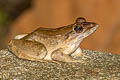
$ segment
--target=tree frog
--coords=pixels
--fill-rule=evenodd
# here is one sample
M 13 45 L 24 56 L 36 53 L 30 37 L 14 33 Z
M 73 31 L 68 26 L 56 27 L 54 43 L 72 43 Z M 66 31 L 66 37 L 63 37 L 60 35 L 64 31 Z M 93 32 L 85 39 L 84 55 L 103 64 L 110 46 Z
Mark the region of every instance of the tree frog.
M 93 22 L 87 22 L 85 18 L 81 17 L 78 17 L 74 23 L 69 25 L 57 28 L 52 28 L 54 29 L 48 28 L 41 28 L 41 27 L 28 34 L 22 34 L 17 36 L 9 42 L 8 46 L 8 50 L 15 54 L 18 57 L 24 59 L 35 61 L 50 61 L 67 62 L 78 62 L 80 61 L 75 59 L 70 55 L 78 55 L 83 54 L 80 48 L 80 44 L 84 38 L 85 38 L 95 31 L 98 27 L 98 24 L 97 24 Z

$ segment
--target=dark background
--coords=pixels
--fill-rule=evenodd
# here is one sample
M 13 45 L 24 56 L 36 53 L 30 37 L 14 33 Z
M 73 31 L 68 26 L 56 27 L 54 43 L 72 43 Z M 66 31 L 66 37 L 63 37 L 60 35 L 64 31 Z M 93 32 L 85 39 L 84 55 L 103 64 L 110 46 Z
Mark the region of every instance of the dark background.
M 28 33 L 35 29 L 39 27 L 47 27 L 52 28 L 59 27 L 73 23 L 76 18 L 80 16 L 84 17 L 88 20 L 86 21 L 92 21 L 98 23 L 100 27 L 98 28 L 96 32 L 84 40 L 81 45 L 82 48 L 95 50 L 100 51 L 111 52 L 116 53 L 120 53 L 120 9 L 120 1 L 118 0 L 0 0 L 0 48 L 7 48 L 7 45 L 10 40 L 14 38 L 15 35 L 23 33 Z

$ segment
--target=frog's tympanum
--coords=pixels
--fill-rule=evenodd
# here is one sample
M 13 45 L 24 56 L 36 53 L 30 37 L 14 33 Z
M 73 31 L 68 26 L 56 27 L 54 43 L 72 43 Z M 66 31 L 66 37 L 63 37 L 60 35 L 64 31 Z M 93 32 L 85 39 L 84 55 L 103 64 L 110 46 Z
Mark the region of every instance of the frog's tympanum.
M 79 55 L 83 54 L 79 46 L 80 46 L 81 41 L 92 33 L 97 29 L 98 25 L 95 23 L 91 22 L 87 22 L 84 18 L 80 17 L 76 19 L 75 23 L 74 23 L 70 25 L 65 26 L 53 29 L 47 28 L 39 28 L 32 32 L 28 34 L 19 35 L 14 38 L 16 39 L 11 40 L 9 44 L 8 49 L 18 57 L 24 59 L 35 61 L 51 61 L 70 62 L 78 62 L 80 61 L 75 59 L 70 55 Z

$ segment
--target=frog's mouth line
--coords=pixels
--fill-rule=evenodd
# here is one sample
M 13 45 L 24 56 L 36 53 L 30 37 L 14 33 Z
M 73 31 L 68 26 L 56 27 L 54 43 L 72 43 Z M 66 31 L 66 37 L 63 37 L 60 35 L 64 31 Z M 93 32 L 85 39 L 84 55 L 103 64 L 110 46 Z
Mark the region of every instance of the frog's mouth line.
M 84 34 L 84 38 L 88 36 L 94 32 L 95 32 L 98 27 L 98 25 L 96 25 L 96 26 L 92 28 L 88 31 L 85 33 Z

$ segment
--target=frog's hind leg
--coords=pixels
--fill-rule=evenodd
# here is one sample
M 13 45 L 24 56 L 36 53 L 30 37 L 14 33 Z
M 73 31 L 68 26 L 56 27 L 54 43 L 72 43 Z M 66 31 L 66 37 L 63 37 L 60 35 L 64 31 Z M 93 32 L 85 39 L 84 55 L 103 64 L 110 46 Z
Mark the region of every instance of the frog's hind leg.
M 66 54 L 63 53 L 63 49 L 61 48 L 56 50 L 51 54 L 52 59 L 56 61 L 65 62 L 82 62 L 80 60 L 76 60 L 72 57 L 70 55 Z
M 14 40 L 11 40 L 9 44 L 8 49 L 18 57 L 24 59 L 26 59 L 34 61 L 41 61 L 43 59 L 45 59 L 43 58 L 47 55 L 47 51 L 45 46 L 41 43 L 35 41 L 25 40 L 19 39 L 21 40 L 17 39 L 12 39 Z

